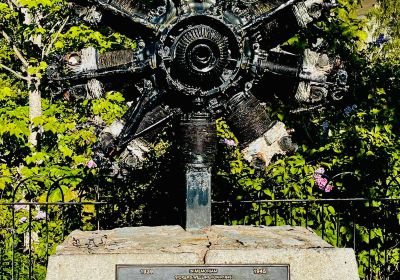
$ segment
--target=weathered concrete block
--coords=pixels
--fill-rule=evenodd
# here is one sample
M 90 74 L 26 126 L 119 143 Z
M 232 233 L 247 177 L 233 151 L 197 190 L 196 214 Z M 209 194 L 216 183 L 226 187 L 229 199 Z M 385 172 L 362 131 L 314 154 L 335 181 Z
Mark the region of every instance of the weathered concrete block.
M 75 231 L 68 236 L 64 243 L 57 248 L 56 254 L 50 257 L 47 276 L 46 280 L 87 280 L 91 279 L 105 280 L 115 279 L 116 264 L 149 265 L 218 265 L 231 264 L 239 265 L 254 264 L 290 264 L 290 280 L 348 280 L 359 279 L 355 255 L 352 249 L 342 249 L 332 247 L 311 231 L 300 227 L 213 226 L 207 229 L 191 231 L 186 231 L 178 226 L 157 227 L 120 228 L 115 230 L 90 232 Z

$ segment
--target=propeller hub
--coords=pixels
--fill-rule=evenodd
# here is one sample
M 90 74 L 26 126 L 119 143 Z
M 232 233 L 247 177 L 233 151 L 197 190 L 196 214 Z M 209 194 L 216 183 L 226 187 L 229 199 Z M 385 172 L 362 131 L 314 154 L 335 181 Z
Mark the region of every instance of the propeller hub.
M 190 50 L 189 61 L 193 69 L 199 72 L 206 73 L 214 68 L 217 63 L 219 59 L 219 51 L 218 49 L 214 51 L 209 45 L 205 44 L 197 44 Z
M 229 51 L 228 38 L 220 34 L 217 30 L 205 25 L 199 25 L 183 32 L 176 40 L 174 44 L 174 49 L 172 65 L 172 73 L 173 77 L 183 84 L 190 87 L 198 87 L 206 89 L 212 86 L 217 86 L 220 81 L 220 77 L 228 62 Z
M 167 80 L 172 90 L 192 96 L 209 96 L 223 91 L 232 84 L 236 78 L 239 71 L 242 58 L 241 43 L 242 39 L 240 34 L 236 34 L 229 26 L 226 22 L 217 19 L 211 16 L 197 15 L 198 16 L 184 17 L 176 21 L 160 40 L 162 61 L 167 74 Z

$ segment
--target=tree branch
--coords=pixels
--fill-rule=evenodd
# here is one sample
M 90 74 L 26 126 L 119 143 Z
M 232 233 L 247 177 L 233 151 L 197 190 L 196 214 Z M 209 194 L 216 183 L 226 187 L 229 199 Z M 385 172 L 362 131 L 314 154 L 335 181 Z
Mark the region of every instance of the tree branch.
M 17 78 L 22 79 L 29 82 L 30 80 L 29 78 L 25 77 L 20 73 L 19 73 L 8 67 L 3 64 L 0 63 L 0 68 L 2 68 L 8 71 L 17 77 Z
M 7 0 L 7 3 L 10 9 L 14 11 L 17 9 L 14 9 L 20 6 L 19 3 L 14 0 Z
M 62 21 L 57 21 L 59 22 L 55 23 L 48 33 L 51 34 L 53 34 L 54 33 L 56 28 L 61 22 Z M 45 53 L 48 45 L 45 44 L 42 49 L 42 54 L 41 56 L 43 61 L 44 56 L 45 58 Z M 50 40 L 46 40 L 46 41 L 50 41 L 51 43 L 51 37 Z
M 25 68 L 27 68 L 29 67 L 29 63 L 28 62 L 24 57 L 19 50 L 13 43 L 11 39 L 5 31 L 1 31 L 3 32 L 1 33 L 7 42 L 12 46 L 13 50 L 20 61 L 21 61 Z
M 62 24 L 58 30 L 55 36 L 51 41 L 49 45 L 45 48 L 46 50 L 42 56 L 42 59 L 49 54 L 54 44 L 58 38 L 60 34 L 66 25 L 69 19 L 69 16 L 66 17 L 68 18 L 65 18 Z

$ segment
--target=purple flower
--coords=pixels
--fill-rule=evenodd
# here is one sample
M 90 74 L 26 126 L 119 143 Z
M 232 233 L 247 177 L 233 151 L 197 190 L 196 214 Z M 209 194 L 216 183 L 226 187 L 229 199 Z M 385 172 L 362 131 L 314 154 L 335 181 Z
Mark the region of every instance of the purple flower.
M 325 120 L 322 124 L 322 128 L 324 132 L 327 132 L 329 128 L 329 121 Z
M 41 220 L 46 218 L 46 213 L 40 210 L 39 211 L 35 217 L 33 218 L 36 220 Z
M 323 174 L 325 173 L 325 169 L 322 167 L 318 168 L 316 171 L 315 169 L 314 178 L 318 177 L 320 178 L 322 174 Z
M 379 47 L 385 43 L 386 43 L 390 40 L 389 39 L 387 36 L 386 38 L 384 34 L 380 34 L 375 42 L 375 44 Z
M 356 106 L 355 104 L 351 106 L 347 106 L 344 110 L 344 114 L 347 116 L 348 116 L 357 109 L 357 104 Z
M 86 165 L 88 168 L 93 169 L 91 168 L 96 168 L 97 166 L 96 162 L 91 159 L 91 160 L 88 161 Z
M 230 139 L 224 139 L 223 143 L 227 145 L 228 146 L 236 146 L 236 144 L 234 140 Z
M 352 108 L 348 106 L 344 109 L 344 113 L 347 117 L 348 116 L 351 114 L 352 110 Z
M 25 223 L 27 219 L 27 217 L 23 217 L 19 219 L 20 224 L 21 223 Z

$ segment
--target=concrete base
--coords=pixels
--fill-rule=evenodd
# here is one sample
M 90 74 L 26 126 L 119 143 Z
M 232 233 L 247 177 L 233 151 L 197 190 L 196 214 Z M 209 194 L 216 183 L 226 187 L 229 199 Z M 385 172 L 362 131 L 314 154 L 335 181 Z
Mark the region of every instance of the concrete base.
M 116 264 L 156 265 L 165 264 L 174 265 L 261 264 L 290 264 L 290 280 L 352 280 L 359 279 L 357 266 L 354 251 L 350 249 L 335 248 L 331 246 L 311 231 L 300 227 L 213 226 L 207 229 L 192 231 L 186 231 L 178 226 L 122 228 L 109 231 L 88 232 L 76 231 L 70 234 L 63 244 L 58 246 L 56 254 L 50 257 L 46 280 L 115 280 Z

